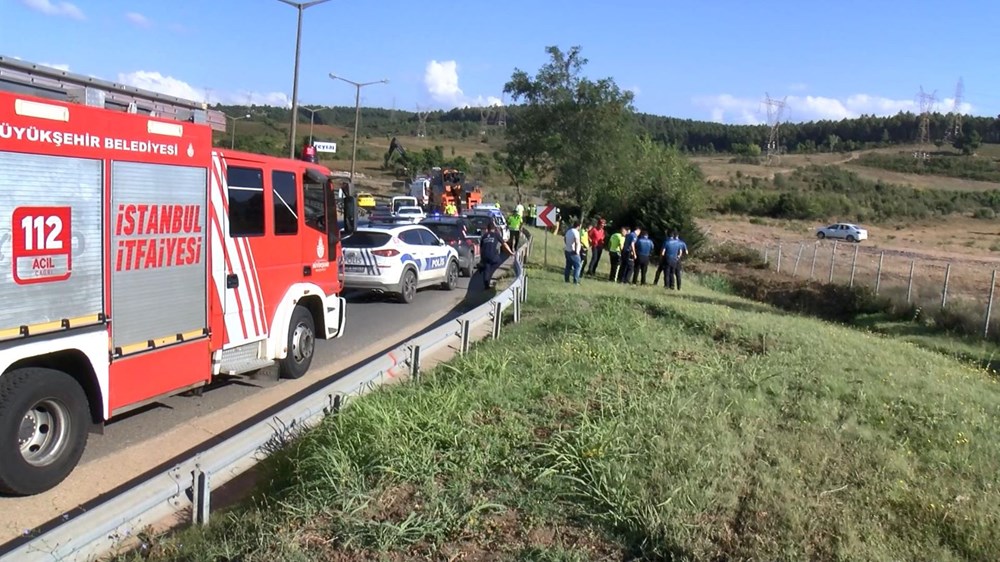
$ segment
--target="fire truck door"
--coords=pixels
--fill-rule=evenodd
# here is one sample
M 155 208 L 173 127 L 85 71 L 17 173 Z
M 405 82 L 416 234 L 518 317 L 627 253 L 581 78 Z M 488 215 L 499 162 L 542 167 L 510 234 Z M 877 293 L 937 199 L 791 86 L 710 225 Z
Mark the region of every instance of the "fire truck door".
M 223 250 L 224 260 L 215 260 L 217 283 L 224 282 L 224 287 L 220 291 L 224 291 L 223 306 L 227 349 L 262 339 L 267 333 L 256 258 L 250 241 L 263 238 L 266 232 L 265 225 L 264 171 L 261 167 L 225 165 L 228 213 L 222 212 L 223 233 L 214 251 Z M 223 208 L 220 201 L 217 208 Z
M 335 199 L 329 199 L 333 194 L 329 193 L 327 177 L 310 172 L 304 175 L 303 182 L 304 220 L 306 228 L 302 241 L 302 261 L 304 281 L 315 283 L 326 290 L 330 281 L 336 279 L 336 269 L 330 266 L 331 260 L 336 258 L 330 254 L 334 249 L 330 242 L 329 230 L 332 220 L 335 231 L 339 228 L 336 223 L 335 208 Z

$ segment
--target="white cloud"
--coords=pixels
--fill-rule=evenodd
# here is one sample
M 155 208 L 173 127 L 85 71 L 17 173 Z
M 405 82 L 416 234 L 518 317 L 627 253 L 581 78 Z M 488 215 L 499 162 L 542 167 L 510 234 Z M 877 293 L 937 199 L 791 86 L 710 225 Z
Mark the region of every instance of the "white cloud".
M 782 121 L 838 120 L 866 115 L 889 116 L 905 111 L 917 113 L 921 110 L 915 100 L 894 99 L 868 94 L 855 94 L 844 98 L 836 98 L 820 96 L 790 96 L 786 98 L 787 105 L 782 114 Z M 707 109 L 712 121 L 727 123 L 758 124 L 767 122 L 767 108 L 761 98 L 742 98 L 726 94 L 693 98 L 695 105 Z M 946 112 L 951 111 L 954 101 L 946 98 L 936 106 L 934 110 Z M 964 103 L 958 109 L 963 113 L 971 113 L 973 109 L 972 104 Z
M 82 11 L 75 5 L 69 2 L 61 1 L 54 3 L 49 0 L 22 0 L 22 3 L 29 8 L 46 15 L 59 16 L 63 16 L 78 20 L 84 20 L 85 17 Z
M 148 28 L 152 27 L 152 22 L 145 16 L 139 13 L 135 12 L 130 12 L 125 15 L 125 17 L 128 21 L 138 27 L 144 28 Z
M 122 84 L 194 101 L 238 105 L 245 105 L 251 102 L 256 105 L 266 105 L 284 107 L 291 107 L 291 97 L 283 92 L 232 92 L 211 90 L 211 100 L 208 99 L 209 92 L 201 88 L 197 88 L 182 80 L 169 76 L 165 76 L 159 72 L 142 70 L 129 73 L 120 73 L 117 80 Z
M 454 60 L 444 61 L 430 60 L 425 69 L 424 82 L 427 92 L 434 101 L 449 108 L 474 106 L 478 107 L 503 105 L 503 101 L 495 96 L 485 96 L 480 95 L 473 98 L 466 96 L 459 84 L 458 63 Z
M 70 70 L 69 64 L 57 64 L 42 62 L 43 63 L 38 63 L 39 65 L 66 72 Z

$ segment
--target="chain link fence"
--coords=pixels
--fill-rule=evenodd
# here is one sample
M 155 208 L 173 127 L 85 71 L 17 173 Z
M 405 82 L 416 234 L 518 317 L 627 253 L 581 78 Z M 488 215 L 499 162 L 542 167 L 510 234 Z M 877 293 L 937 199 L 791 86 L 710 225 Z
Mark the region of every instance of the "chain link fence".
M 980 323 L 980 332 L 984 338 L 999 335 L 993 314 L 997 273 L 1000 268 L 1000 261 L 979 260 L 972 258 L 955 259 L 937 258 L 901 250 L 890 250 L 868 247 L 862 244 L 825 240 L 796 243 L 765 244 L 755 247 L 771 270 L 794 277 L 827 283 L 839 283 L 854 287 L 867 287 L 878 295 L 911 305 L 918 309 L 944 309 L 970 319 L 977 318 Z

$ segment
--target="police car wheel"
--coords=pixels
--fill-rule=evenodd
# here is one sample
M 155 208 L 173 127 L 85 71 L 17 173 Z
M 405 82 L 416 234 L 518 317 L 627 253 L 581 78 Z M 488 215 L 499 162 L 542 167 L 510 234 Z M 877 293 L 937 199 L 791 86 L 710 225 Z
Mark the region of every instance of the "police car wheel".
M 297 379 L 303 376 L 309 369 L 315 350 L 315 327 L 312 315 L 307 308 L 301 305 L 296 305 L 293 311 L 289 326 L 286 357 L 279 362 L 279 370 L 282 378 L 291 379 Z
M 401 302 L 409 304 L 414 300 L 417 288 L 417 280 L 415 272 L 411 269 L 408 269 L 404 271 L 400 284 L 399 294 Z
M 45 368 L 25 368 L 14 370 L 0 377 L 0 456 L 4 459 L 0 466 L 0 492 L 16 495 L 34 495 L 53 488 L 67 477 L 76 466 L 86 446 L 91 419 L 87 397 L 83 389 L 75 379 L 64 372 Z
M 458 263 L 454 260 L 450 260 L 446 273 L 446 279 L 442 286 L 446 290 L 453 290 L 457 287 L 458 283 L 459 272 Z

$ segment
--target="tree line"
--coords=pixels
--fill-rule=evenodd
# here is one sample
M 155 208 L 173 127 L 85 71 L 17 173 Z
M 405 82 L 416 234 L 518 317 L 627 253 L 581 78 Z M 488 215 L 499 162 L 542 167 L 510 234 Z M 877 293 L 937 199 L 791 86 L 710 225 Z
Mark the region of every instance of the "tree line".
M 921 116 L 910 112 L 900 112 L 895 115 L 883 117 L 867 115 L 852 119 L 828 120 L 781 124 L 779 142 L 784 151 L 791 153 L 806 153 L 822 151 L 848 151 L 913 143 L 919 139 Z M 693 154 L 739 153 L 747 146 L 764 146 L 768 140 L 771 129 L 766 125 L 737 125 L 662 116 L 636 112 L 635 117 L 638 126 L 656 142 Z M 428 136 L 450 139 L 466 139 L 480 134 L 482 114 L 480 108 L 471 107 L 432 111 L 427 115 L 426 126 Z M 361 109 L 361 123 L 359 133 L 366 136 L 415 135 L 419 126 L 419 116 L 412 111 L 365 107 Z M 305 106 L 316 111 L 312 116 L 308 110 L 300 110 L 300 124 L 308 124 L 311 118 L 316 125 L 332 125 L 351 129 L 354 123 L 355 108 L 344 106 Z M 1000 117 L 963 116 L 963 135 L 989 143 L 1000 143 Z M 230 115 L 243 115 L 249 111 L 257 118 L 280 123 L 288 123 L 291 109 L 271 106 L 230 106 L 218 105 L 214 107 Z M 953 114 L 933 113 L 929 119 L 930 138 L 939 144 L 952 125 Z M 506 120 L 508 127 L 516 123 L 529 109 L 519 104 L 507 107 Z M 493 119 L 487 129 L 489 135 L 502 135 L 503 131 L 497 128 Z

